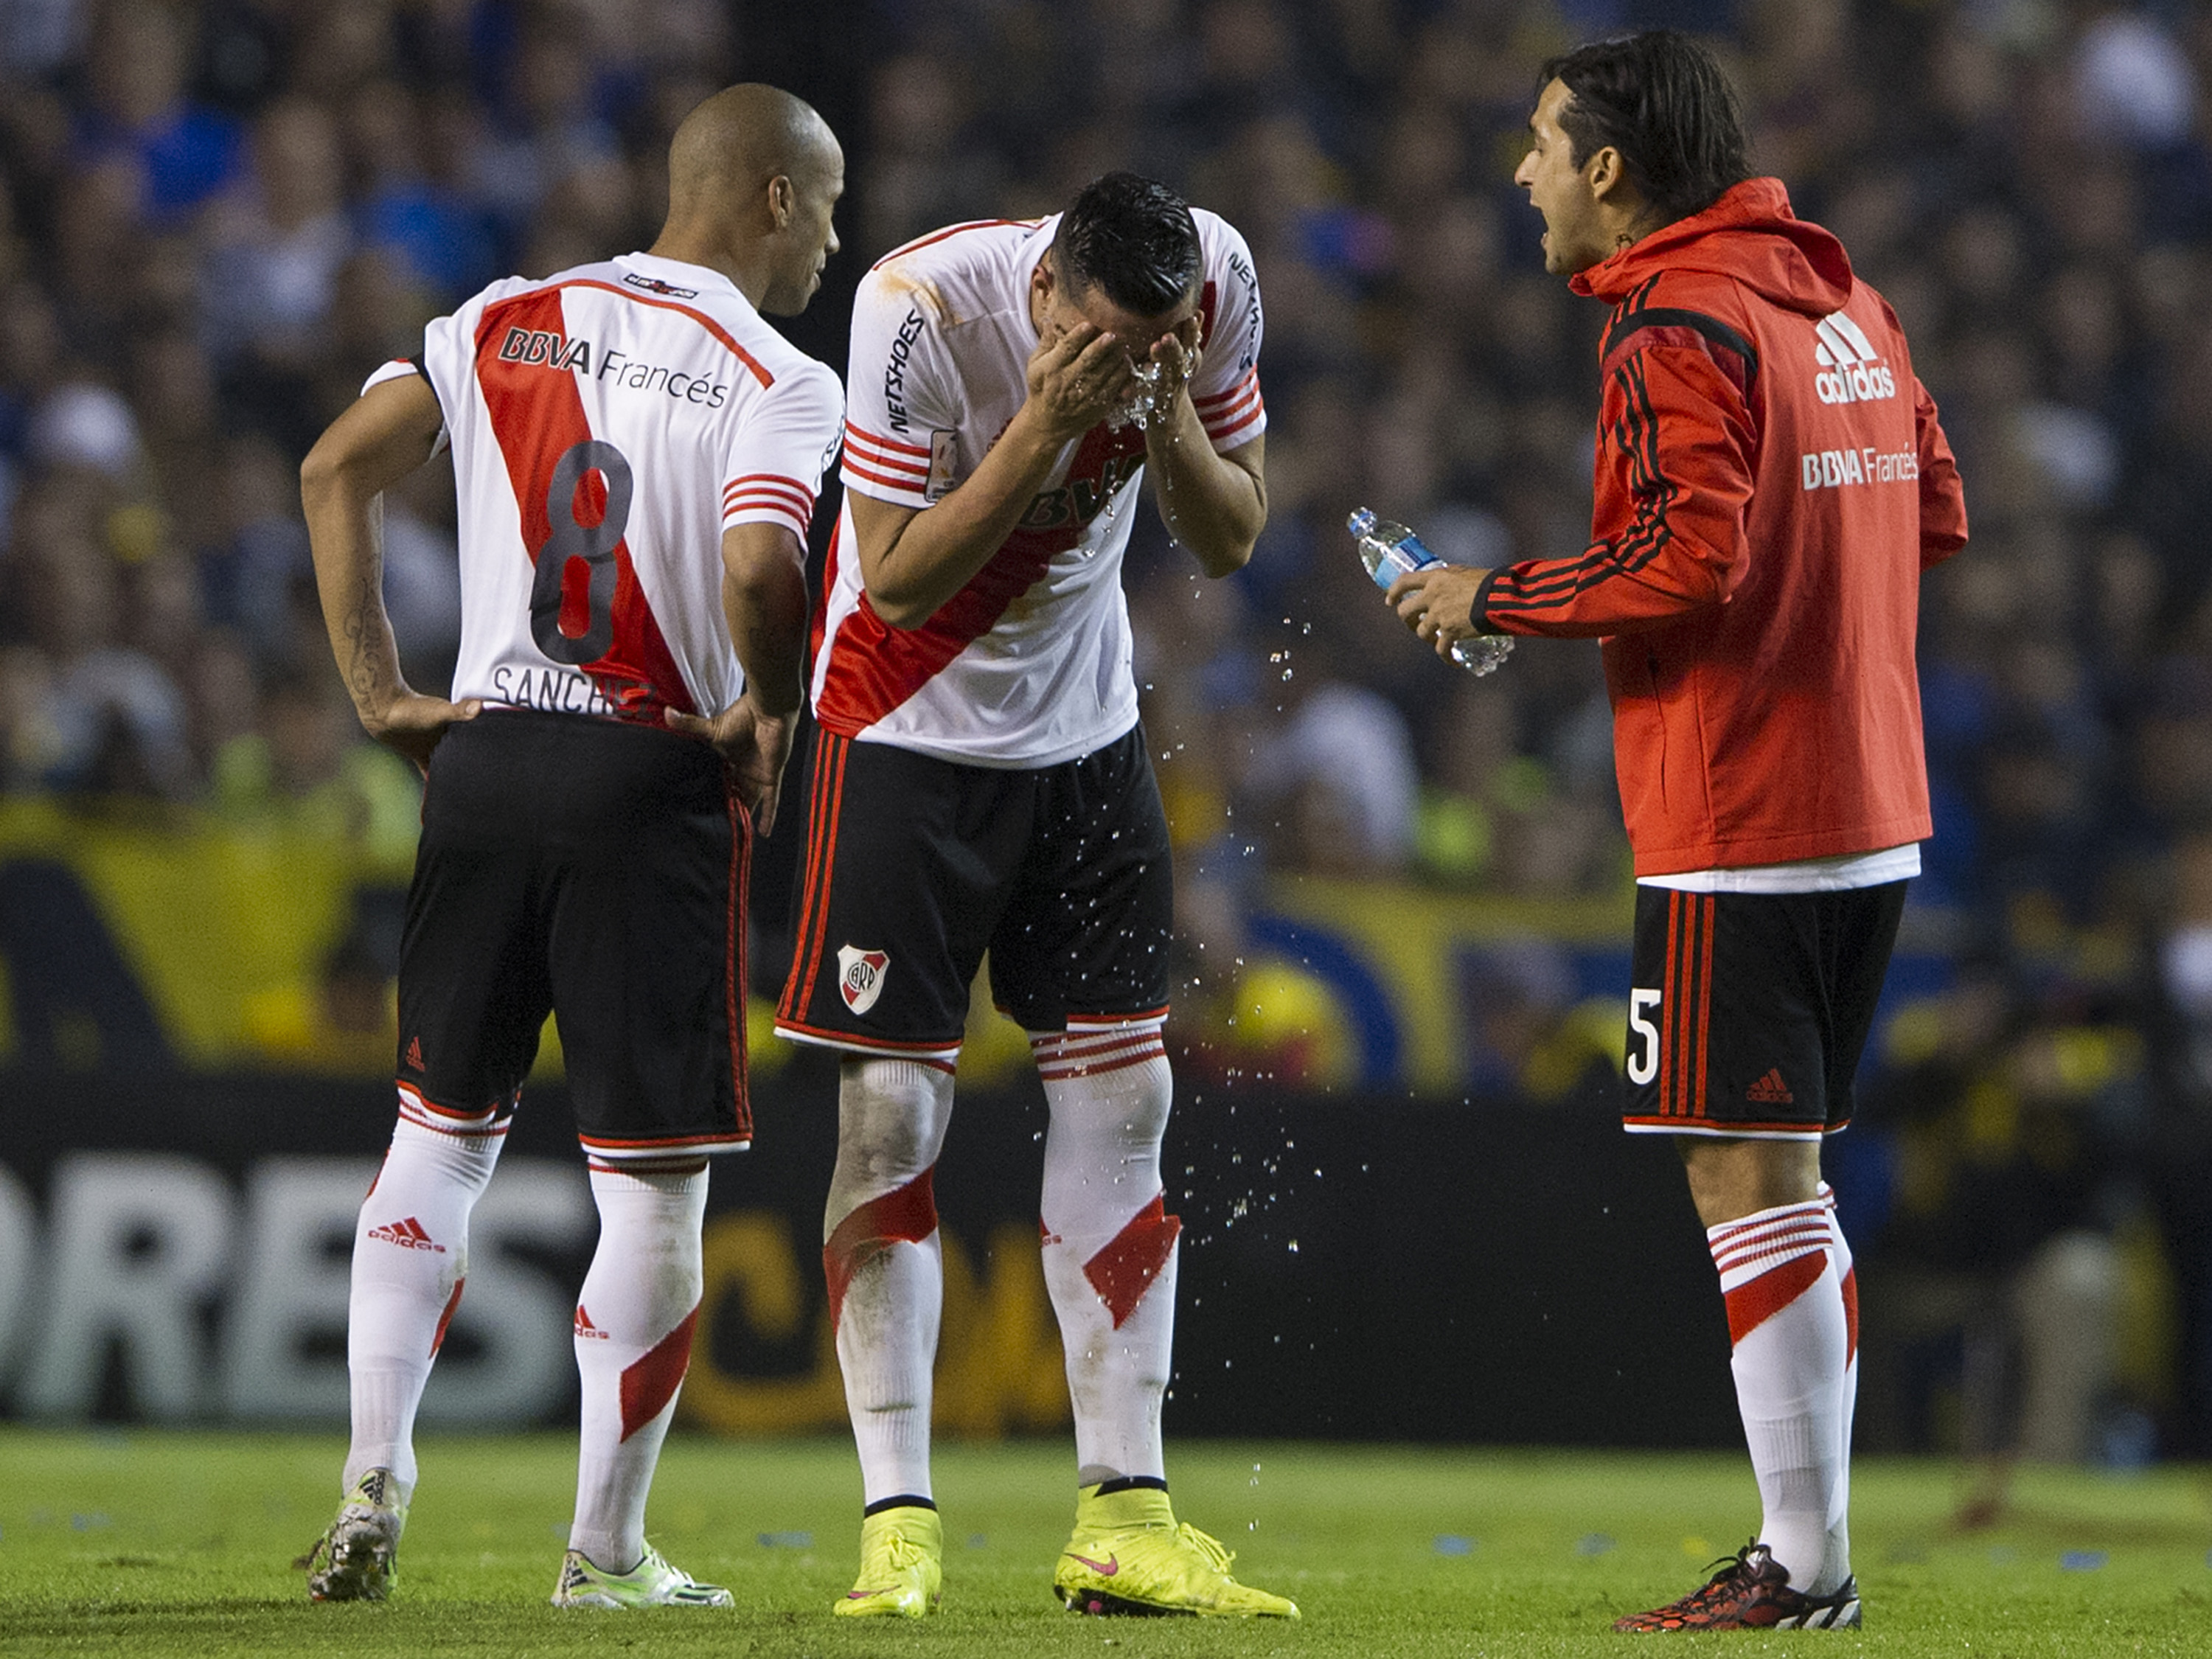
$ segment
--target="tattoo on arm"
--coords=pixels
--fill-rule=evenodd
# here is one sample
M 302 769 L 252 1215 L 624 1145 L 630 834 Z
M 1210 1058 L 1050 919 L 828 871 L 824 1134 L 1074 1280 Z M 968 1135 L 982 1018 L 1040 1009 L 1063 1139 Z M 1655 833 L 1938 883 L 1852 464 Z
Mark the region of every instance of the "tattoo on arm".
M 349 648 L 349 682 L 356 699 L 368 699 L 380 689 L 374 647 L 381 599 L 374 579 L 365 574 L 356 591 L 355 609 L 346 625 Z

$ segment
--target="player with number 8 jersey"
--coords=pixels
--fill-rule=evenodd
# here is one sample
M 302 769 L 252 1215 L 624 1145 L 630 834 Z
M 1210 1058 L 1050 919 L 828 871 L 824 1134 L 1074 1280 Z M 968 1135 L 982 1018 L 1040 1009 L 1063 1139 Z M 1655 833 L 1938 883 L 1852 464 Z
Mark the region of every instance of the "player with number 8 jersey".
M 645 1497 L 687 1365 L 702 1282 L 700 1237 L 710 1155 L 744 1148 L 752 1133 L 744 1088 L 744 891 L 751 837 L 770 829 L 803 687 L 805 539 L 820 477 L 836 449 L 843 400 L 835 374 L 784 342 L 761 314 L 798 313 L 817 288 L 844 167 L 837 142 L 811 108 L 775 88 L 750 84 L 718 92 L 684 119 L 671 146 L 669 218 L 652 248 L 537 280 L 503 280 L 428 326 L 422 356 L 381 368 L 312 452 L 301 475 L 311 544 L 331 642 L 366 728 L 425 769 L 424 817 L 399 960 L 398 1122 L 356 1234 L 348 1331 L 353 1433 L 337 1518 L 304 1561 L 313 1600 L 383 1599 L 416 1474 L 410 1434 L 416 1406 L 465 1281 L 468 1217 L 489 1181 L 550 1011 L 556 1018 L 601 1231 L 573 1320 L 582 1391 L 578 1498 L 553 1599 L 560 1606 L 729 1605 L 728 1591 L 690 1580 L 644 1540 Z M 421 696 L 404 684 L 380 592 L 378 495 L 450 443 L 459 514 L 463 641 L 452 699 Z
M 739 524 L 783 526 L 804 540 L 822 476 L 835 454 L 842 397 L 832 372 L 784 342 L 725 277 L 648 253 L 635 253 L 533 281 L 501 281 L 428 328 L 421 359 L 386 365 L 369 383 L 419 373 L 445 410 L 462 514 L 463 636 L 454 693 L 498 707 L 602 714 L 659 725 L 665 711 L 718 711 L 736 700 L 744 681 L 723 616 L 720 562 L 696 556 Z

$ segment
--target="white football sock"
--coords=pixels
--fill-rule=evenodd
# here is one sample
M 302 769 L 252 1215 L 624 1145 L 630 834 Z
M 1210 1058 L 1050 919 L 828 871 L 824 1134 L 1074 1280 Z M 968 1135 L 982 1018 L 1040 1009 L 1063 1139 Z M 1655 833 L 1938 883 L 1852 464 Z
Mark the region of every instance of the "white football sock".
M 1061 1330 L 1075 1422 L 1079 1485 L 1121 1477 L 1164 1478 L 1160 1411 L 1170 1371 L 1179 1220 L 1165 1213 L 1158 1157 L 1172 1097 L 1172 1079 L 1159 1034 L 1161 1019 L 1073 1020 L 1065 1033 L 1032 1034 L 1031 1041 L 1050 1110 L 1041 1204 L 1045 1279 Z
M 865 1504 L 897 1497 L 933 1498 L 929 1456 L 932 1378 L 942 1310 L 943 1267 L 932 1181 L 952 1106 L 954 1079 L 949 1069 L 933 1062 L 848 1058 L 841 1069 L 838 1156 L 825 1209 L 823 1258 L 840 1364 L 863 1476 Z
M 392 1470 L 402 1504 L 410 1497 L 418 1473 L 411 1437 L 415 1418 L 439 1346 L 459 1302 L 467 1272 L 468 1218 L 492 1176 L 506 1131 L 489 1111 L 473 1119 L 437 1115 L 439 1127 L 429 1127 L 429 1114 L 405 1094 L 387 1155 L 360 1212 L 351 1263 L 348 1334 L 352 1436 L 341 1482 L 344 1492 L 373 1468 Z
M 1845 1317 L 1846 1362 L 1843 1381 L 1839 1430 L 1841 1468 L 1832 1502 L 1824 1563 L 1819 1580 L 1823 1594 L 1838 1586 L 1850 1573 L 1848 1517 L 1850 1476 L 1856 1401 L 1859 1377 L 1858 1351 L 1858 1300 L 1853 1255 L 1840 1225 L 1833 1189 L 1824 1181 L 1819 1189 L 1826 1211 L 1831 1233 L 1831 1249 L 1839 1279 Z
M 1831 1249 L 1830 1224 L 1823 1200 L 1771 1208 L 1708 1230 L 1708 1240 L 1721 1277 L 1734 1346 L 1732 1362 L 1739 1405 L 1765 1510 L 1759 1539 L 1789 1572 L 1791 1588 L 1823 1595 L 1842 1581 L 1826 1584 L 1826 1540 L 1844 1473 L 1842 1421 L 1846 1339 L 1844 1300 Z
M 580 1294 L 574 1322 L 574 1346 L 582 1384 L 578 1488 L 569 1546 L 602 1570 L 620 1573 L 633 1570 L 645 1555 L 644 1516 L 648 1490 L 688 1364 L 702 1286 L 701 1229 L 710 1178 L 704 1167 L 669 1172 L 629 1172 L 594 1161 L 589 1176 L 600 1219 L 599 1240 Z

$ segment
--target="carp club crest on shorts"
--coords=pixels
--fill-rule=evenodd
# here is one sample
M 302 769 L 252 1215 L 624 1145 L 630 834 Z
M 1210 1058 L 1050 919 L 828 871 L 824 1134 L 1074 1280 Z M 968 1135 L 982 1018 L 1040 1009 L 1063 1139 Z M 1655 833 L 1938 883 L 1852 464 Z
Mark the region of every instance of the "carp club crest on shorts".
M 839 948 L 839 992 L 852 1013 L 863 1016 L 872 1007 L 881 993 L 888 969 L 889 959 L 886 951 L 866 950 L 849 945 Z

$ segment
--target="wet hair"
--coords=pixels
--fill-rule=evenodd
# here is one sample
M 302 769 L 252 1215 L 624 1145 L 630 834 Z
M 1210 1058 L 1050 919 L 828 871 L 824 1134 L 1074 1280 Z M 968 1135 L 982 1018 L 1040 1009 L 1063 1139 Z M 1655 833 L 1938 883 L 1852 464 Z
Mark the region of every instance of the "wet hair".
M 1057 273 L 1078 292 L 1098 289 L 1115 305 L 1139 318 L 1158 318 L 1189 300 L 1200 281 L 1202 260 L 1196 224 L 1188 204 L 1167 186 L 1131 173 L 1115 171 L 1085 185 L 1063 215 L 1053 246 Z
M 1675 30 L 1658 30 L 1586 44 L 1547 62 L 1540 72 L 1539 90 L 1556 78 L 1571 94 L 1559 118 L 1578 167 L 1601 148 L 1618 149 L 1636 191 L 1669 223 L 1705 210 L 1731 186 L 1751 176 L 1742 111 L 1737 94 L 1710 51 Z

